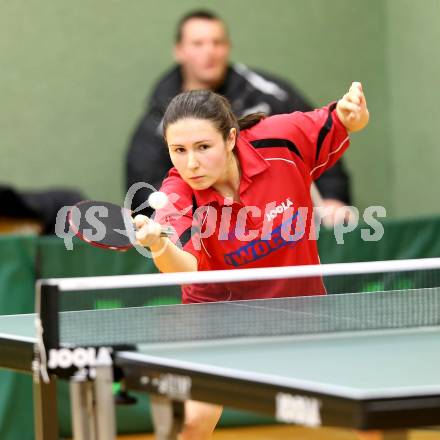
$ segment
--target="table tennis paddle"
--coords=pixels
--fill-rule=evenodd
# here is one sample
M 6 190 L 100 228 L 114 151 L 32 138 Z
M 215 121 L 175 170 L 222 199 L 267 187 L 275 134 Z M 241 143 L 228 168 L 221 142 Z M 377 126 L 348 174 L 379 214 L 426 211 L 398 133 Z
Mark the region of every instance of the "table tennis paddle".
M 94 246 L 112 250 L 125 251 L 133 247 L 136 241 L 135 235 L 136 229 L 132 219 L 132 212 L 128 209 L 109 202 L 91 201 L 82 201 L 70 208 L 68 212 L 68 219 L 71 229 L 78 238 Z M 161 236 L 169 236 L 175 233 L 175 229 L 170 226 L 162 226 Z

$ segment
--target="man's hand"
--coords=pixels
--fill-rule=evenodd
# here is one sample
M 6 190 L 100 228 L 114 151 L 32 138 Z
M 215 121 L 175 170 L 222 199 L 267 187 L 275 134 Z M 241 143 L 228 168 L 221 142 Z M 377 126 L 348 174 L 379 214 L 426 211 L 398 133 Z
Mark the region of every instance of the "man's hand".
M 324 215 L 321 220 L 323 225 L 328 228 L 332 228 L 335 226 L 340 225 L 357 224 L 358 219 L 356 214 L 350 206 L 345 205 L 342 201 L 335 199 L 322 199 L 322 206 L 324 209 Z
M 349 90 L 337 103 L 336 110 L 339 119 L 349 132 L 354 132 L 362 130 L 368 123 L 369 119 L 369 112 L 367 108 L 366 100 L 363 92 L 361 83 L 357 82 L 353 82 Z

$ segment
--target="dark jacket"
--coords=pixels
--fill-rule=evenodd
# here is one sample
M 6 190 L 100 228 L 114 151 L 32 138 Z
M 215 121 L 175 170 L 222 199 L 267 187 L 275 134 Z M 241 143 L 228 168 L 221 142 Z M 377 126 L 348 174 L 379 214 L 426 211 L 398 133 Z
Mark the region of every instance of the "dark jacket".
M 77 190 L 68 188 L 54 188 L 47 190 L 32 191 L 24 190 L 18 190 L 11 186 L 0 183 L 0 217 L 14 218 L 19 219 L 33 219 L 38 221 L 42 224 L 44 234 L 54 234 L 56 230 L 56 224 L 58 211 L 65 206 L 72 206 L 86 198 L 82 193 Z M 67 219 L 63 225 L 66 232 L 69 228 Z
M 179 67 L 177 65 L 160 79 L 150 99 L 147 109 L 135 131 L 130 144 L 126 159 L 126 190 L 135 182 L 146 182 L 152 185 L 158 190 L 167 173 L 172 166 L 162 135 L 162 119 L 167 106 L 173 97 L 182 91 L 182 75 Z M 215 92 L 222 94 L 230 101 L 234 113 L 239 117 L 255 112 L 263 112 L 269 115 L 313 110 L 310 104 L 288 83 L 272 75 L 253 70 L 242 64 L 234 64 L 229 67 L 224 83 Z M 346 204 L 350 204 L 349 179 L 340 160 L 316 181 L 319 190 L 324 198 L 334 198 L 342 201 Z M 149 191 L 145 188 L 136 192 L 133 202 L 133 208 L 137 207 L 148 198 Z M 148 209 L 143 212 L 151 213 Z

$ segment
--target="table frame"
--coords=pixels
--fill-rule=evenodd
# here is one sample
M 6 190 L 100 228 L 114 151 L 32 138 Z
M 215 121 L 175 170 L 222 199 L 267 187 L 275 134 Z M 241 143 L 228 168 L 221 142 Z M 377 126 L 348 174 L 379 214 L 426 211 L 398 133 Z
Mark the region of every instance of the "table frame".
M 403 428 L 432 425 L 438 423 L 438 413 L 440 406 L 440 395 L 362 400 L 350 399 L 322 393 L 310 392 L 304 389 L 284 388 L 274 384 L 257 382 L 253 380 L 189 368 L 172 367 L 169 360 L 140 354 L 135 352 L 124 351 L 115 353 L 114 361 L 118 371 L 122 371 L 126 389 L 146 392 L 152 395 L 152 408 L 156 431 L 159 440 L 174 440 L 182 425 L 184 413 L 183 402 L 189 398 L 257 412 L 277 417 L 277 411 L 275 406 L 276 396 L 278 392 L 319 399 L 321 403 L 322 425 L 336 426 L 361 430 L 383 430 L 387 439 L 406 439 L 406 432 Z M 73 412 L 74 439 L 115 439 L 114 406 L 112 395 L 112 367 L 100 369 L 95 381 L 79 381 L 73 377 L 70 387 Z M 34 383 L 34 414 L 36 439 L 53 440 L 58 438 L 58 428 L 56 412 L 56 377 L 52 376 L 49 385 L 42 382 Z M 31 374 L 35 339 L 31 338 L 14 338 L 10 335 L 0 335 L 0 367 Z M 175 387 L 163 386 L 163 377 L 174 380 Z M 190 388 L 178 387 L 183 378 L 183 383 L 190 383 Z M 92 422 L 95 428 L 78 428 Z M 95 403 L 90 408 L 90 401 Z M 94 420 L 89 420 L 92 413 Z M 402 426 L 403 419 L 406 426 Z

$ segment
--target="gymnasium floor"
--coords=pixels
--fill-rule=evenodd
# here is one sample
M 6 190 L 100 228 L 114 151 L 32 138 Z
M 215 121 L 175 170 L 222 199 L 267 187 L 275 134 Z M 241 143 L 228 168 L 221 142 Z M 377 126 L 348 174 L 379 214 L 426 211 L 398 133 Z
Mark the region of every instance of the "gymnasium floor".
M 214 433 L 213 440 L 304 440 L 357 440 L 355 434 L 349 431 L 331 428 L 311 429 L 293 426 L 281 425 L 263 426 L 217 429 Z M 412 430 L 408 440 L 440 440 L 440 431 L 432 431 Z M 154 440 L 154 436 L 151 434 L 147 435 L 134 435 L 118 437 L 118 440 Z

